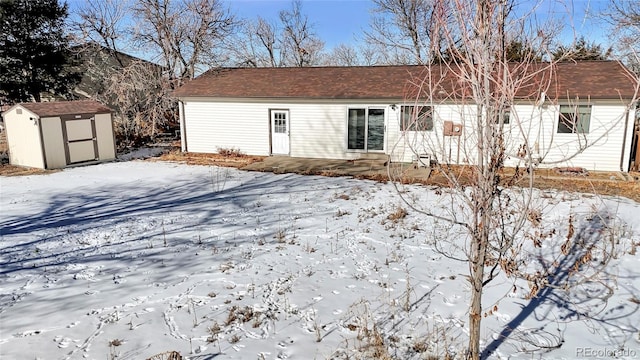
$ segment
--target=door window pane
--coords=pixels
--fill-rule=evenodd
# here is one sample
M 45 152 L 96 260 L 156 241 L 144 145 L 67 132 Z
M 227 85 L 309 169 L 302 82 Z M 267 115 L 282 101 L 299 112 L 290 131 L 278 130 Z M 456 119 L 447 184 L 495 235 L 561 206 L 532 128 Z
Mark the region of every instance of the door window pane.
M 286 121 L 286 113 L 281 112 L 279 113 L 274 113 L 274 122 L 273 129 L 274 133 L 279 133 L 281 134 L 286 133 L 287 126 Z
M 368 109 L 368 121 L 367 144 L 367 150 L 384 150 L 384 109 Z
M 366 122 L 365 113 L 365 109 L 348 109 L 348 149 L 365 150 L 365 126 Z

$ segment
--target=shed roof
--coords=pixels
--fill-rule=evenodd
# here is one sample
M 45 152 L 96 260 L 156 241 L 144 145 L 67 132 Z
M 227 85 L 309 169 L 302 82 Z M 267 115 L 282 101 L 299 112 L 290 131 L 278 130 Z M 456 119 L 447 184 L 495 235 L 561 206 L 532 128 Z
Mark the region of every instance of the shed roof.
M 222 68 L 212 69 L 185 84 L 173 93 L 179 97 L 258 98 L 343 99 L 396 99 L 415 98 L 418 90 L 423 92 L 421 97 L 425 97 L 425 91 L 431 86 L 433 97 L 439 98 L 468 96 L 470 90 L 458 74 L 462 69 L 446 65 L 410 65 L 404 66 L 270 68 Z M 515 96 L 521 99 L 538 99 L 542 90 L 549 99 L 576 98 L 574 97 L 601 99 L 633 98 L 634 94 L 634 85 L 627 69 L 619 61 L 583 61 L 585 62 L 539 63 L 524 65 L 515 63 L 509 64 L 512 75 L 523 80 Z
M 79 100 L 75 101 L 66 101 L 44 102 L 21 103 L 16 106 L 21 106 L 41 117 L 47 117 L 80 114 L 86 114 L 93 113 L 97 114 L 106 113 L 111 113 L 111 109 L 94 100 Z

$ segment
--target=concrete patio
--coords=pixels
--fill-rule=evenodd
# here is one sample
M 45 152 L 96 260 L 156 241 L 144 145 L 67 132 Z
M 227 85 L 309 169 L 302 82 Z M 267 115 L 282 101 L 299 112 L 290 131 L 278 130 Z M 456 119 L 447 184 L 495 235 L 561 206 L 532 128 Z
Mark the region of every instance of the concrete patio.
M 384 155 L 369 156 L 355 160 L 342 160 L 299 158 L 283 156 L 274 156 L 266 157 L 261 161 L 252 163 L 241 168 L 242 170 L 255 171 L 264 171 L 278 173 L 316 174 L 320 175 L 337 176 L 349 176 L 357 178 L 387 179 L 390 171 L 395 176 L 402 175 L 402 177 L 423 180 L 428 179 L 431 173 L 431 169 L 426 167 L 417 167 L 413 164 L 399 163 L 392 163 L 389 169 L 387 165 L 388 157 Z

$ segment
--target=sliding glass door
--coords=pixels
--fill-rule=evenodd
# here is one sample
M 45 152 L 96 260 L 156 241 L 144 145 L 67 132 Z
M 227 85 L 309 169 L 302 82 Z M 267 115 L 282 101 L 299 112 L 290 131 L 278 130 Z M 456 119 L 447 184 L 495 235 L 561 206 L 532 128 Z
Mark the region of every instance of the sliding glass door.
M 384 151 L 384 116 L 385 112 L 384 108 L 350 108 L 348 111 L 348 150 L 378 151 Z

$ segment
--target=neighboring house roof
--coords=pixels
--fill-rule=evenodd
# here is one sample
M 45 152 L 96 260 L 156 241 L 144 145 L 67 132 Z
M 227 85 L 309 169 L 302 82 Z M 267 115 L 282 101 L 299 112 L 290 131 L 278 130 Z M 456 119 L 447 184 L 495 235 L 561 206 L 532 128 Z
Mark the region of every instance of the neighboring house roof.
M 90 100 L 82 100 L 78 101 L 66 101 L 21 103 L 14 106 L 21 106 L 41 117 L 50 117 L 68 115 L 96 113 L 94 114 L 111 113 L 111 109 L 96 101 Z
M 75 94 L 83 98 L 90 98 L 104 93 L 107 85 L 106 79 L 111 76 L 112 73 L 121 71 L 124 67 L 132 65 L 134 63 L 140 63 L 150 67 L 160 72 L 166 71 L 166 68 L 157 64 L 128 54 L 120 51 L 113 50 L 94 42 L 90 42 L 85 44 L 72 47 L 72 49 L 79 61 L 78 70 L 83 74 L 81 80 L 76 86 L 74 90 Z
M 275 68 L 226 68 L 212 69 L 195 79 L 188 82 L 174 92 L 177 97 L 259 98 L 364 99 L 396 99 L 415 98 L 420 90 L 424 99 L 430 88 L 434 98 L 469 97 L 469 88 L 456 73 L 461 70 L 453 65 L 436 65 L 428 66 L 415 65 L 409 66 L 329 67 Z M 526 99 L 538 99 L 542 90 L 549 99 L 583 98 L 606 99 L 633 98 L 635 88 L 629 71 L 618 61 L 587 61 L 583 62 L 545 63 L 536 63 L 525 66 L 515 63 L 510 64 L 512 76 L 517 73 L 523 80 L 515 98 Z

